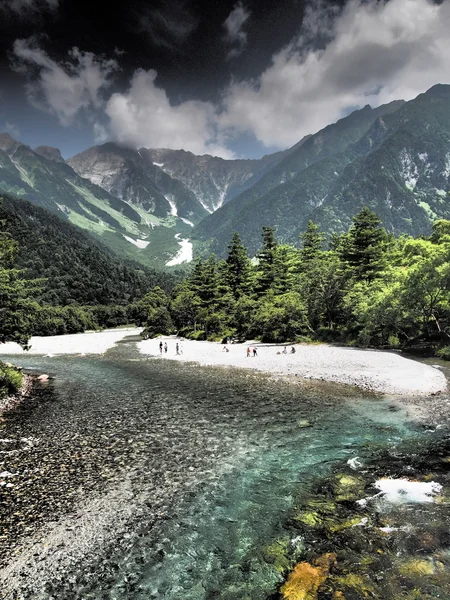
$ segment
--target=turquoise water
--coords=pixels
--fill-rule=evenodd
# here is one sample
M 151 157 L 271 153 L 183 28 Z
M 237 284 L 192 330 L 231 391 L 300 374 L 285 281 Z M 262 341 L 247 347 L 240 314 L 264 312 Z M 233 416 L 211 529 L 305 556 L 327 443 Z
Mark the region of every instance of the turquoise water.
M 386 447 L 395 454 L 397 447 L 409 441 L 414 448 L 423 433 L 410 426 L 404 411 L 392 409 L 391 400 L 351 395 L 332 385 L 302 387 L 269 380 L 264 376 L 219 369 L 193 367 L 157 359 L 141 358 L 131 343 L 121 344 L 104 357 L 26 357 L 20 360 L 23 366 L 54 374 L 50 401 L 35 406 L 14 425 L 21 435 L 39 437 L 70 465 L 77 448 L 83 448 L 83 458 L 77 457 L 80 495 L 96 495 L 99 484 L 118 487 L 126 474 L 131 479 L 134 496 L 146 499 L 130 523 L 130 535 L 107 548 L 96 561 L 61 582 L 48 581 L 45 590 L 36 590 L 34 598 L 143 600 L 148 599 L 264 599 L 273 593 L 284 578 L 264 560 L 264 548 L 275 539 L 286 535 L 285 522 L 294 501 L 307 496 L 317 481 L 330 475 L 337 467 L 358 456 L 363 462 Z M 57 489 L 56 475 L 50 470 L 44 477 Z M 291 536 L 290 543 L 301 551 L 303 541 Z

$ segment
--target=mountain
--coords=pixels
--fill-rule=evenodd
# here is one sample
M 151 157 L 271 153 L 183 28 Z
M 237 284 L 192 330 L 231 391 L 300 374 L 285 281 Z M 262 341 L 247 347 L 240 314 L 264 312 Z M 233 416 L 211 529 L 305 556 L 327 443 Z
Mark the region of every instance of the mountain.
M 93 147 L 65 161 L 56 148 L 40 146 L 34 150 L 5 134 L 0 134 L 0 188 L 45 208 L 85 230 L 123 257 L 160 268 L 191 261 L 194 251 L 205 254 L 211 251 L 223 256 L 234 232 L 238 232 L 253 255 L 260 247 L 262 226 L 276 226 L 278 240 L 295 244 L 311 218 L 328 234 L 347 230 L 353 216 L 366 204 L 379 214 L 385 227 L 393 233 L 428 234 L 433 220 L 450 217 L 450 85 L 437 85 L 409 102 L 397 101 L 374 109 L 368 105 L 300 141 L 290 149 L 255 160 L 226 160 L 208 155 L 197 156 L 183 150 L 147 149 L 134 150 L 111 143 Z
M 34 152 L 48 159 L 58 162 L 65 162 L 63 158 L 59 149 L 57 148 L 43 145 L 38 147 L 34 148 Z
M 25 270 L 24 277 L 34 279 L 42 279 L 38 293 L 33 295 L 41 304 L 56 305 L 69 305 L 126 304 L 140 298 L 154 286 L 158 285 L 167 291 L 171 290 L 177 280 L 173 275 L 152 270 L 131 262 L 125 262 L 119 259 L 89 235 L 70 223 L 61 221 L 57 216 L 24 200 L 17 199 L 5 194 L 0 194 L 0 220 L 2 224 L 2 230 L 8 232 L 18 244 L 17 267 Z
M 235 231 L 239 232 L 251 253 L 255 253 L 261 244 L 261 227 L 267 225 L 276 225 L 278 240 L 296 244 L 309 219 L 315 220 L 327 233 L 346 231 L 352 217 L 366 204 L 379 214 L 386 228 L 396 234 L 405 233 L 415 234 L 429 233 L 433 219 L 450 217 L 450 86 L 436 86 L 409 103 L 396 102 L 374 109 L 367 106 L 310 137 L 297 149 L 277 164 L 251 188 L 203 220 L 193 232 L 203 250 L 224 254 L 227 244 Z
M 183 150 L 157 149 L 149 149 L 141 148 L 139 152 L 142 156 L 148 157 L 148 161 L 159 167 L 172 177 L 180 181 L 194 194 L 210 214 L 252 186 L 264 176 L 271 168 L 305 142 L 307 138 L 303 138 L 297 145 L 290 149 L 272 154 L 256 160 L 245 159 L 228 160 L 208 155 L 198 156 Z
M 101 146 L 95 146 L 71 158 L 67 162 L 80 176 L 99 186 L 113 195 L 134 206 L 139 206 L 146 211 L 160 218 L 164 218 L 171 215 L 180 217 L 191 222 L 196 223 L 204 217 L 207 213 L 194 194 L 179 181 L 173 178 L 155 165 L 151 159 L 141 151 L 124 148 L 112 143 L 107 143 Z
M 5 134 L 0 134 L 0 189 L 25 199 L 52 212 L 85 230 L 125 258 L 133 259 L 149 266 L 162 267 L 179 253 L 179 241 L 176 237 L 191 229 L 190 225 L 174 215 L 169 201 L 156 189 L 134 204 L 118 197 L 87 179 L 82 177 L 61 158 L 58 150 L 46 147 L 39 147 L 35 151 Z M 181 185 L 173 181 L 173 196 L 180 205 L 181 212 L 197 221 L 205 211 L 190 193 L 184 189 L 177 195 Z M 171 182 L 170 177 L 159 170 L 166 190 L 170 188 Z

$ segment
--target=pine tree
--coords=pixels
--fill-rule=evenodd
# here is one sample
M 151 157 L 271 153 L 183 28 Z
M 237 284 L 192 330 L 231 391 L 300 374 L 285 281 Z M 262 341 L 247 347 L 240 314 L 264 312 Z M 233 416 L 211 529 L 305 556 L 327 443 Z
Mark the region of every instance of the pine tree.
M 312 260 L 317 257 L 322 250 L 322 246 L 325 236 L 319 229 L 319 226 L 309 219 L 305 232 L 299 237 L 302 245 L 301 254 L 301 258 L 304 263 Z
M 387 240 L 387 235 L 385 229 L 381 227 L 381 220 L 375 213 L 365 206 L 353 219 L 353 223 L 348 232 L 347 236 L 342 236 L 340 251 L 341 258 L 348 266 L 352 276 L 357 280 L 364 280 L 371 281 L 383 270 L 384 264 L 384 258 Z
M 275 235 L 275 227 L 263 227 L 263 246 L 257 257 L 259 261 L 259 274 L 257 286 L 257 291 L 260 296 L 271 289 L 276 279 L 276 252 L 278 244 Z
M 234 298 L 238 299 L 242 295 L 249 291 L 251 279 L 251 264 L 247 254 L 247 250 L 241 241 L 240 235 L 236 232 L 228 246 L 228 255 L 226 261 L 226 280 L 233 294 Z

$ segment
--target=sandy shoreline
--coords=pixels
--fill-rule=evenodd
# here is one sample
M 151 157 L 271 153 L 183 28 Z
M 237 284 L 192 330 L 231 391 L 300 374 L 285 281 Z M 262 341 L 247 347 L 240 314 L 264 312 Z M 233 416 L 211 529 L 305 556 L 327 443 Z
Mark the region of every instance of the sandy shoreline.
M 267 345 L 256 343 L 230 344 L 226 346 L 228 352 L 224 350 L 224 345 L 217 343 L 185 340 L 181 341 L 175 338 L 161 338 L 157 339 L 144 340 L 138 344 L 140 352 L 145 355 L 166 359 L 193 362 L 206 366 L 223 366 L 250 369 L 281 376 L 288 376 L 353 385 L 365 390 L 401 396 L 420 396 L 440 393 L 447 391 L 447 380 L 441 371 L 437 368 L 414 361 L 392 352 L 379 351 L 330 346 L 325 344 L 312 345 L 302 344 L 295 344 L 296 354 L 289 353 L 292 346 L 287 346 L 287 354 L 283 354 L 283 346 Z M 168 351 L 160 355 L 159 342 L 168 343 Z M 257 356 L 247 356 L 247 350 L 249 346 L 257 349 Z M 181 344 L 182 354 L 176 355 L 176 342 Z

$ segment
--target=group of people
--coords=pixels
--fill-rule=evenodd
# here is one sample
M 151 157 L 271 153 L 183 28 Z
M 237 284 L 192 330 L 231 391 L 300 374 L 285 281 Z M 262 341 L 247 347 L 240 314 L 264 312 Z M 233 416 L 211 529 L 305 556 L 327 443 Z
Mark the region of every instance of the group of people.
M 294 346 L 291 346 L 290 353 L 293 354 L 297 351 L 296 350 Z M 285 346 L 282 352 L 282 354 L 286 354 L 288 353 L 287 351 L 287 347 Z
M 161 340 L 159 344 L 160 355 L 162 355 L 164 350 L 164 354 L 167 354 L 168 349 L 168 345 L 166 341 L 163 343 Z M 176 345 L 176 354 L 179 355 L 183 354 L 183 348 L 181 343 L 177 342 Z
M 249 346 L 248 348 L 247 346 L 247 357 L 250 357 L 252 354 L 255 358 L 257 355 L 257 349 L 258 348 L 254 347 L 253 348 Z

